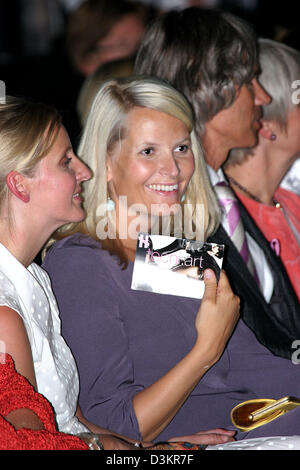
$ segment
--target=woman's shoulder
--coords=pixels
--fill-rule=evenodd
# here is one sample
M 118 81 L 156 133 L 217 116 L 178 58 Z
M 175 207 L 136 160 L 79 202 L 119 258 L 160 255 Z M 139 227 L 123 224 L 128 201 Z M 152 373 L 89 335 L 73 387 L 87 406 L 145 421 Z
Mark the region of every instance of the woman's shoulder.
M 74 247 L 88 247 L 96 249 L 101 249 L 101 242 L 94 239 L 90 236 L 86 234 L 79 232 L 77 232 L 73 234 L 59 240 L 54 243 L 51 248 L 60 249 L 62 249 Z
M 62 271 L 73 269 L 74 270 L 91 270 L 93 266 L 101 264 L 102 265 L 111 264 L 110 256 L 107 251 L 102 248 L 100 240 L 96 240 L 85 234 L 77 233 L 55 242 L 48 250 L 41 266 L 49 273 L 57 270 Z
M 78 232 L 55 242 L 51 246 L 46 253 L 46 259 L 50 257 L 64 256 L 65 253 L 68 257 L 72 252 L 72 256 L 80 257 L 81 256 L 87 256 L 89 252 L 90 254 L 95 255 L 95 252 L 99 253 L 103 251 L 101 245 L 100 241 L 95 240 L 88 235 Z

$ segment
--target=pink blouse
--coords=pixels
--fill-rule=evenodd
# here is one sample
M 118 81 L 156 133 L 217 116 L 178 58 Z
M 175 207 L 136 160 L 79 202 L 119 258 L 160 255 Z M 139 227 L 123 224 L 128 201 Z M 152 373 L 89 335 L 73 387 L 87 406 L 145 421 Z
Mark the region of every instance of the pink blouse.
M 300 245 L 296 238 L 285 217 L 284 212 L 286 213 L 290 221 L 300 236 L 300 197 L 294 193 L 280 187 L 276 191 L 274 195 L 275 200 L 280 203 L 284 209 L 259 203 L 250 198 L 240 194 L 236 193 L 239 198 L 246 208 L 278 256 L 280 256 L 296 293 L 300 301 Z

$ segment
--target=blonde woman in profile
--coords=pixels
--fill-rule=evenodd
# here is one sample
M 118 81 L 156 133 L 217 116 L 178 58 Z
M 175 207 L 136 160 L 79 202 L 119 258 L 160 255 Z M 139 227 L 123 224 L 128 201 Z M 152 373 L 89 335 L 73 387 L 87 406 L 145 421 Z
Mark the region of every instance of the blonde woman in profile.
M 67 133 L 56 110 L 43 104 L 29 102 L 20 98 L 6 97 L 6 103 L 0 104 L 0 354 L 5 351 L 10 357 L 10 364 L 41 394 L 51 403 L 56 423 L 59 431 L 70 434 L 76 434 L 95 449 L 134 450 L 131 439 L 114 435 L 107 430 L 96 426 L 84 419 L 77 405 L 79 386 L 77 369 L 73 356 L 61 334 L 59 314 L 49 278 L 44 270 L 33 261 L 52 233 L 65 223 L 81 221 L 85 215 L 82 205 L 82 182 L 91 178 L 91 172 L 74 153 Z M 41 400 L 37 408 L 38 394 L 33 394 L 30 385 L 20 397 L 20 389 L 12 389 L 9 385 L 5 405 L 1 407 L 0 414 L 18 430 L 22 428 L 45 431 L 43 448 L 47 449 L 47 434 L 49 427 L 38 418 L 46 416 L 49 411 Z M 35 434 L 25 434 L 12 432 L 16 440 L 15 445 L 28 446 L 41 445 L 41 441 L 35 441 Z M 51 424 L 50 448 L 64 440 L 54 434 L 54 424 Z M 2 393 L 6 388 L 4 372 L 7 368 L 1 367 Z

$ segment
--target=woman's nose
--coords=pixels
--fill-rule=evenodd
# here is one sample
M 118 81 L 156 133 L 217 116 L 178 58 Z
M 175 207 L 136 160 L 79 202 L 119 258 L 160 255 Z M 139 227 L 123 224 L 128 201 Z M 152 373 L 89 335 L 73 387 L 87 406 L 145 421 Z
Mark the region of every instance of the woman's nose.
M 171 178 L 177 177 L 180 172 L 179 166 L 177 161 L 173 154 L 166 154 L 161 158 L 160 167 L 160 171 L 159 169 L 160 174 L 164 176 L 168 176 L 173 177 Z
M 77 162 L 76 171 L 76 179 L 79 181 L 86 181 L 90 179 L 92 175 L 92 174 L 89 168 L 78 158 L 76 158 Z

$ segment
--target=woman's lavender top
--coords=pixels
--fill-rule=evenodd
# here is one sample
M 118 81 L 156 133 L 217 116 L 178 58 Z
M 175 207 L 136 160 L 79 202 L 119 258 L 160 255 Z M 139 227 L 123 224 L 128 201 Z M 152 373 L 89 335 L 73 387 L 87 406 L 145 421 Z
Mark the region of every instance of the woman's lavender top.
M 80 378 L 80 394 L 79 403 L 83 413 L 91 422 L 133 438 L 141 438 L 132 403 L 133 396 L 156 381 L 180 361 L 192 348 L 196 339 L 194 321 L 201 301 L 188 298 L 131 290 L 132 262 L 122 271 L 118 259 L 102 249 L 100 243 L 79 233 L 55 243 L 46 256 L 43 266 L 49 274 L 60 311 L 63 335 L 75 356 Z M 156 440 L 168 439 L 172 437 L 220 427 L 233 429 L 230 418 L 230 410 L 239 402 L 254 398 L 280 398 L 287 395 L 300 396 L 300 366 L 289 361 L 275 356 L 259 343 L 241 319 L 220 359 L 202 378 L 171 422 Z M 260 436 L 289 435 L 300 434 L 300 408 L 292 411 L 269 424 L 248 433 L 238 433 L 237 438 L 241 439 Z

